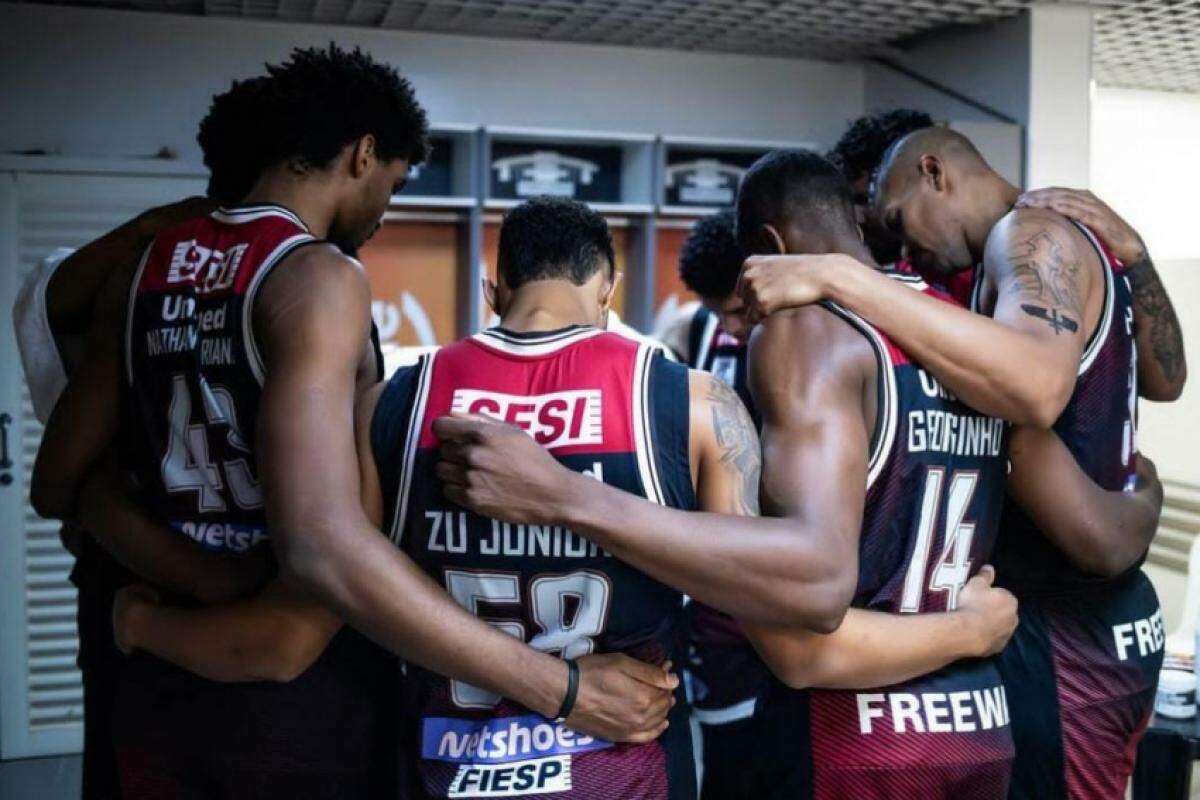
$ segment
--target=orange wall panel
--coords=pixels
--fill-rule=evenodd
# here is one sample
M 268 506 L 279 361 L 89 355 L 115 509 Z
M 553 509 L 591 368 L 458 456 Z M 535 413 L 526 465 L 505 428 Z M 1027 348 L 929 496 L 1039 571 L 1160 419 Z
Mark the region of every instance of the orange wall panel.
M 456 292 L 459 251 L 460 224 L 453 222 L 404 221 L 388 221 L 360 251 L 359 256 L 366 269 L 373 296 L 373 314 L 384 343 L 402 346 L 445 344 L 455 340 L 457 331 Z

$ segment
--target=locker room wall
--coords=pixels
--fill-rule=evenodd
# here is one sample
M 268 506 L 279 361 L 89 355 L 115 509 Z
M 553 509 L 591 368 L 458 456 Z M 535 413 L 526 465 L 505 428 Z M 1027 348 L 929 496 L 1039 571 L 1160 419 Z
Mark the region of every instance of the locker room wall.
M 186 160 L 199 161 L 193 135 L 211 94 L 226 87 L 231 78 L 260 71 L 263 60 L 279 60 L 294 45 L 357 44 L 398 66 L 413 82 L 433 121 L 782 140 L 830 142 L 863 107 L 863 71 L 860 65 L 717 54 L 524 41 L 159 14 L 0 4 L 0 96 L 5 97 L 0 151 L 47 149 L 69 155 L 148 156 L 167 146 Z

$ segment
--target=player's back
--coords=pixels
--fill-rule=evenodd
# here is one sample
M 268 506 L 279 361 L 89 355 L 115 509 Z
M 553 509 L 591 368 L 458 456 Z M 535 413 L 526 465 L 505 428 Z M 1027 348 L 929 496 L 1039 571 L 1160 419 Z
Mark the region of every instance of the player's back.
M 156 519 L 205 548 L 241 558 L 269 538 L 255 455 L 255 432 L 265 371 L 253 324 L 254 302 L 263 280 L 297 248 L 317 241 L 294 214 L 276 205 L 224 209 L 162 232 L 147 249 L 131 287 L 126 337 L 129 451 L 142 491 Z M 371 796 L 393 781 L 387 764 L 391 717 L 381 712 L 394 686 L 394 659 L 352 629 L 342 630 L 312 667 L 294 681 L 283 685 L 213 683 L 149 655 L 139 653 L 129 664 L 118 736 L 132 749 L 144 746 L 163 759 L 178 759 L 181 774 L 191 769 L 212 773 L 212 781 L 237 775 L 246 783 L 260 777 L 284 792 L 284 775 L 352 775 L 340 785 L 349 796 Z M 169 601 L 188 606 L 190 599 L 178 596 Z
M 522 427 L 566 466 L 659 503 L 686 509 L 695 508 L 688 453 L 689 402 L 687 368 L 667 361 L 652 347 L 586 326 L 527 335 L 494 328 L 432 354 L 394 376 L 378 402 L 372 426 L 372 444 L 385 498 L 385 530 L 465 608 L 540 649 L 575 658 L 589 653 L 621 652 L 655 664 L 674 657 L 682 595 L 614 558 L 583 537 L 561 526 L 509 525 L 464 511 L 445 499 L 432 470 L 438 456 L 433 420 L 452 411 L 485 414 Z M 615 745 L 578 734 L 488 692 L 409 666 L 407 709 L 420 725 L 418 764 L 424 792 L 434 797 L 546 794 L 578 798 L 661 798 L 690 796 L 695 789 L 687 723 L 678 717 L 659 741 L 643 745 Z
M 934 613 L 955 609 L 961 587 L 987 562 L 995 544 L 1004 493 L 1007 452 L 1007 425 L 962 404 L 881 332 L 852 313 L 833 305 L 828 307 L 867 339 L 874 353 L 877 372 L 877 416 L 868 460 L 868 480 L 859 544 L 859 577 L 853 607 L 889 613 Z M 807 761 L 785 768 L 777 785 L 768 780 L 763 792 L 778 797 L 891 797 L 1004 797 L 1012 751 L 1004 687 L 990 660 L 965 660 L 899 685 L 863 690 L 790 690 L 775 681 L 762 716 L 769 722 L 786 717 L 807 736 Z M 952 302 L 913 276 L 890 273 L 913 288 Z

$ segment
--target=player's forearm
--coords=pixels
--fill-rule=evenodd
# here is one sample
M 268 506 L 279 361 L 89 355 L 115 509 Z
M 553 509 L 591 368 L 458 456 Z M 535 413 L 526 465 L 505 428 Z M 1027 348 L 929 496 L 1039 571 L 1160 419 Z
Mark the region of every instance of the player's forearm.
M 183 536 L 155 523 L 147 517 L 126 490 L 123 479 L 111 465 L 103 465 L 89 476 L 81 493 L 79 513 L 98 542 L 128 569 L 156 586 L 210 603 L 232 599 L 250 591 L 265 579 L 268 571 L 266 561 L 259 559 L 225 557 L 208 551 Z
M 282 536 L 281 565 L 290 577 L 317 594 L 346 621 L 387 648 L 426 669 L 495 692 L 544 715 L 552 716 L 561 704 L 566 689 L 567 669 L 561 660 L 539 652 L 468 613 L 411 561 L 363 519 L 356 524 L 328 525 L 310 519 L 299 537 Z
M 1136 343 L 1138 355 L 1139 394 L 1148 400 L 1169 402 L 1178 399 L 1186 382 L 1187 370 L 1182 331 L 1173 305 L 1150 257 L 1143 244 L 1142 257 L 1129 265 L 1126 271 L 1132 292 Z
M 782 623 L 818 630 L 833 630 L 842 619 L 852 596 L 858 563 L 855 550 L 828 545 L 833 537 L 816 535 L 801 520 L 684 512 L 661 506 L 577 474 L 570 479 L 561 508 L 556 511 L 561 523 L 588 537 L 617 557 L 664 583 L 739 619 L 769 623 Z M 851 541 L 848 535 L 836 540 Z
M 120 627 L 118 634 L 128 647 L 149 653 L 207 679 L 220 682 L 285 681 L 294 678 L 297 671 L 284 661 L 284 656 L 275 645 L 274 626 L 255 626 L 252 620 L 229 609 L 219 608 L 195 610 L 139 603 L 129 609 L 117 623 Z
M 1008 482 L 1009 493 L 1046 535 L 1081 569 L 1102 576 L 1117 576 L 1133 565 L 1145 552 L 1156 531 L 1162 500 L 1161 489 L 1143 489 L 1133 493 L 1103 489 L 1084 472 L 1066 447 L 1053 432 L 1018 429 L 1014 432 L 1010 454 L 1012 466 Z
M 976 410 L 1017 423 L 1047 428 L 1057 419 L 1069 398 L 1074 384 L 1074 370 L 1064 369 L 1056 353 L 1047 350 L 1037 337 L 1012 328 L 994 320 L 912 290 L 877 272 L 864 267 L 842 271 L 830 282 L 828 294 L 834 301 L 858 313 L 883 331 L 950 391 Z
M 893 614 L 851 608 L 840 627 L 830 635 L 774 628 L 747 628 L 748 635 L 770 669 L 787 685 L 793 688 L 862 689 L 889 686 L 933 672 L 959 659 L 979 655 L 980 648 L 961 613 Z

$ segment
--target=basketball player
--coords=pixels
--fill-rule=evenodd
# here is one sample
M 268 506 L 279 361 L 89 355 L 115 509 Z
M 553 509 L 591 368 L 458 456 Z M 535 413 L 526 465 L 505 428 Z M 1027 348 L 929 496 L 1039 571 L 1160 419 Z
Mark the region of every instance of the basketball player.
M 1045 520 L 1090 505 L 1079 487 L 1067 491 L 1059 473 L 1075 462 L 1108 496 L 1135 483 L 1136 354 L 1130 288 L 1108 250 L 1089 230 L 1046 208 L 1013 208 L 1020 192 L 991 170 L 966 137 L 937 127 L 912 134 L 894 147 L 882 165 L 875 205 L 892 230 L 902 233 L 917 266 L 947 274 L 975 268 L 974 314 L 897 292 L 888 280 L 844 255 L 748 262 L 744 288 L 754 313 L 826 297 L 855 310 L 885 329 L 964 401 L 1032 428 L 1018 433 L 1012 448 L 1013 477 L 996 558 L 1000 580 L 1022 599 L 1021 625 L 999 662 L 1009 693 L 1016 750 L 1014 797 L 1122 797 L 1137 744 L 1148 720 L 1162 652 L 1161 613 L 1152 587 L 1139 568 L 1155 526 L 1104 524 L 1055 526 Z M 1034 469 L 1047 463 L 1059 465 L 1050 478 L 1030 479 Z M 1032 429 L 1053 427 L 1054 436 Z
M 143 486 L 154 496 L 157 513 L 182 533 L 229 554 L 247 550 L 270 532 L 286 575 L 323 596 L 391 648 L 442 671 L 503 692 L 546 714 L 561 708 L 569 671 L 560 660 L 538 653 L 472 618 L 375 533 L 359 503 L 351 423 L 356 387 L 375 381 L 377 365 L 369 344 L 369 294 L 361 268 L 338 248 L 354 249 L 374 231 L 390 196 L 425 150 L 425 118 L 406 81 L 358 51 L 297 50 L 288 63 L 273 68 L 260 113 L 251 117 L 270 162 L 242 206 L 160 233 L 133 277 L 129 318 L 108 306 L 108 331 L 128 325 L 126 361 L 136 413 L 133 431 Z M 139 659 L 136 678 L 123 681 L 121 701 L 133 709 L 118 735 L 124 784 L 134 794 L 194 791 L 225 796 L 327 796 L 334 785 L 351 794 L 374 796 L 388 764 L 373 755 L 390 741 L 376 728 L 387 700 L 372 687 L 393 685 L 387 661 L 372 657 L 368 643 L 347 632 L 304 677 L 284 690 L 209 685 L 153 659 Z M 105 335 L 93 337 L 96 351 L 72 381 L 54 412 L 46 440 L 63 480 L 48 474 L 46 486 L 74 489 L 111 440 L 116 415 L 120 353 Z M 635 733 L 657 734 L 661 721 L 648 721 L 641 708 L 672 685 L 662 670 L 648 670 L 660 686 L 641 684 L 612 659 L 584 667 L 573 720 L 582 729 L 619 738 Z M 317 697 L 327 704 L 322 714 L 310 711 Z M 630 690 L 609 697 L 613 684 Z M 66 514 L 75 511 L 68 491 Z
M 822 307 L 770 320 L 751 348 L 751 382 L 763 422 L 763 497 L 777 517 L 732 521 L 707 515 L 682 515 L 586 480 L 560 468 L 507 427 L 452 415 L 434 426 L 445 443 L 440 471 L 448 495 L 492 517 L 529 524 L 567 525 L 624 560 L 742 620 L 768 661 L 792 685 L 850 689 L 899 683 L 935 671 L 962 658 L 986 656 L 1001 647 L 1006 631 L 985 643 L 952 634 L 956 600 L 969 601 L 990 579 L 969 577 L 981 567 L 998 519 L 1003 481 L 1005 427 L 944 397 L 931 379 L 923 391 L 916 371 L 866 326 Z M 795 627 L 830 630 L 819 618 L 783 615 L 764 600 L 781 591 L 804 593 L 801 577 L 825 554 L 856 567 L 851 581 L 873 580 L 866 591 L 882 592 L 895 572 L 901 584 L 915 546 L 885 526 L 896 519 L 907 537 L 925 500 L 899 491 L 929 480 L 917 472 L 935 458 L 942 477 L 947 465 L 969 467 L 974 492 L 969 499 L 954 489 L 955 505 L 978 533 L 959 541 L 948 569 L 936 557 L 916 566 L 914 609 L 940 612 L 902 616 L 855 609 L 833 635 L 806 637 L 797 658 L 790 644 Z M 848 187 L 832 165 L 811 153 L 778 153 L 766 158 L 746 176 L 743 192 L 759 177 L 774 187 L 787 183 L 787 209 L 820 209 L 796 215 L 783 235 L 814 237 L 803 246 L 830 247 L 832 234 L 850 231 L 861 251 Z M 932 439 L 919 455 L 907 455 L 893 441 L 898 423 L 910 413 L 943 417 L 954 413 L 978 433 L 966 454 L 939 453 Z M 949 750 L 948 761 L 988 758 L 979 771 L 993 782 L 994 796 L 1003 796 L 1011 747 L 1006 727 L 993 715 L 985 733 L 955 735 L 976 743 L 974 752 Z M 775 748 L 793 747 L 768 777 L 755 761 L 740 776 L 755 796 L 803 797 L 808 790 L 791 772 L 805 752 L 791 729 Z M 999 677 L 984 662 L 961 668 L 960 684 L 1000 701 Z M 933 797 L 950 792 L 947 775 L 930 769 L 921 774 Z M 948 741 L 920 743 L 911 769 Z M 808 561 L 791 557 L 811 537 L 819 542 Z M 942 579 L 929 600 L 919 590 L 935 571 Z M 930 507 L 942 506 L 949 484 L 931 488 Z M 866 492 L 889 501 L 864 517 Z M 943 530 L 928 530 L 933 554 L 942 553 Z M 806 594 L 823 596 L 842 588 L 816 584 Z M 890 716 L 880 720 L 878 741 L 889 739 Z M 882 529 L 858 543 L 863 522 Z M 899 566 L 881 564 L 874 551 L 883 548 Z M 857 733 L 860 725 L 852 711 L 845 721 Z M 826 759 L 825 768 L 839 775 L 842 766 Z M 883 758 L 860 747 L 857 758 Z M 908 383 L 901 394 L 898 374 Z M 998 604 L 1012 601 L 988 594 Z
M 760 754 L 753 717 L 757 699 L 767 687 L 769 672 L 735 620 L 695 600 L 686 606 L 687 676 L 694 718 L 700 725 L 703 762 L 701 797 L 707 800 L 731 800 L 753 796 L 754 787 L 743 778 Z M 702 299 L 694 310 L 681 311 L 678 320 L 664 332 L 665 342 L 693 368 L 701 370 L 730 385 L 758 425 L 747 381 L 747 338 L 749 331 L 740 297 L 734 292 L 744 258 L 735 236 L 735 218 L 732 210 L 724 210 L 697 220 L 683 246 L 679 261 L 679 274 L 685 285 Z
M 862 116 L 851 123 L 828 154 L 829 161 L 837 165 L 851 185 L 856 214 L 863 232 L 864 239 L 876 263 L 888 266 L 901 262 L 901 239 L 886 228 L 872 211 L 869 196 L 870 182 L 886 151 L 896 141 L 911 132 L 934 125 L 932 118 L 925 112 L 909 109 L 894 109 L 888 111 Z

